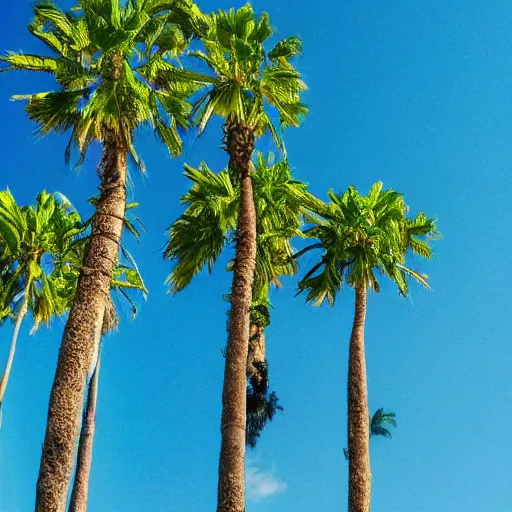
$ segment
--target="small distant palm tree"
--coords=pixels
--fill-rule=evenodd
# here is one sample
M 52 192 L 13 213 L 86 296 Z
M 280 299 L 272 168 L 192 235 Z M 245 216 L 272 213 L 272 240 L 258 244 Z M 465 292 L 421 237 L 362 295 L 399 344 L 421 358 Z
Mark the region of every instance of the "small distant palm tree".
M 102 145 L 102 155 L 98 168 L 101 185 L 89 246 L 76 293 L 64 333 L 51 394 L 46 432 L 37 487 L 36 511 L 64 510 L 75 457 L 76 439 L 83 402 L 85 377 L 97 348 L 96 332 L 100 329 L 104 312 L 104 298 L 108 293 L 121 238 L 126 201 L 126 189 L 129 158 L 142 167 L 134 148 L 135 130 L 149 125 L 173 156 L 180 154 L 182 146 L 178 131 L 179 127 L 187 127 L 191 106 L 186 99 L 203 86 L 201 76 L 181 68 L 176 58 L 187 48 L 189 35 L 178 26 L 180 14 L 172 12 L 173 2 L 158 0 L 79 0 L 71 10 L 63 11 L 51 1 L 46 0 L 35 5 L 33 22 L 29 25 L 30 33 L 47 47 L 49 55 L 36 55 L 10 52 L 0 58 L 4 65 L 1 71 L 14 70 L 34 71 L 52 75 L 57 83 L 56 90 L 16 98 L 28 100 L 26 111 L 29 118 L 38 124 L 43 135 L 51 132 L 72 134 L 65 156 L 69 160 L 72 145 L 79 149 L 81 164 L 92 142 L 97 141 Z M 187 29 L 193 25 L 187 18 Z
M 70 280 L 69 260 L 74 257 L 74 245 L 78 236 L 84 231 L 80 217 L 65 196 L 43 192 L 38 195 L 34 206 L 19 206 L 9 190 L 0 191 L 0 278 L 2 285 L 0 293 L 2 301 L 0 307 L 3 317 L 11 316 L 15 321 L 15 325 L 6 366 L 0 380 L 0 414 L 4 400 L 15 354 L 19 332 L 23 322 L 29 312 L 35 321 L 31 332 L 35 332 L 41 323 L 49 323 L 53 317 L 63 315 L 69 307 L 68 293 Z
M 430 240 L 438 235 L 434 220 L 426 217 L 422 212 L 412 219 L 407 217 L 408 209 L 401 194 L 391 190 L 382 191 L 382 182 L 377 182 L 366 196 L 360 195 L 354 187 L 350 187 L 346 193 L 339 195 L 329 190 L 330 201 L 319 214 L 319 219 L 315 226 L 306 231 L 306 235 L 319 241 L 298 252 L 298 256 L 316 249 L 322 250 L 320 261 L 313 266 L 299 284 L 299 292 L 308 290 L 307 300 L 318 306 L 326 300 L 333 306 L 337 294 L 344 283 L 355 290 L 355 313 L 349 348 L 348 390 L 348 426 L 349 482 L 348 511 L 353 512 L 370 512 L 371 478 L 369 443 L 370 436 L 364 338 L 364 332 L 368 289 L 380 290 L 377 273 L 386 276 L 394 282 L 403 296 L 408 292 L 408 277 L 412 277 L 428 289 L 426 277 L 406 266 L 406 255 L 410 251 L 424 258 L 431 258 Z
M 396 428 L 395 412 L 384 412 L 384 408 L 379 408 L 370 419 L 370 438 L 376 436 L 381 436 L 390 439 L 393 437 L 390 431 L 385 425 L 389 425 Z M 348 450 L 345 448 L 343 449 L 345 458 L 347 461 L 349 458 Z
M 381 436 L 390 439 L 393 437 L 390 431 L 386 426 L 387 425 L 394 427 L 396 427 L 395 412 L 385 412 L 383 408 L 379 408 L 374 414 L 371 419 L 370 426 L 370 437 L 377 436 Z

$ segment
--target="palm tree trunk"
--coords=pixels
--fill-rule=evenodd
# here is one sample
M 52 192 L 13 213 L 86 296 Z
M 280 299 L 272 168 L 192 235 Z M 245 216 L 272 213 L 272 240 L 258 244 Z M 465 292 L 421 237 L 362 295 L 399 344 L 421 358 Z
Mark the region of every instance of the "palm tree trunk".
M 348 512 L 370 512 L 371 478 L 369 443 L 369 417 L 364 338 L 364 331 L 367 297 L 367 291 L 365 286 L 359 286 L 356 290 L 355 311 L 349 351 L 348 396 L 348 442 L 349 464 L 349 479 Z
M 30 280 L 26 287 L 24 299 L 16 321 L 11 343 L 10 351 L 8 357 L 5 369 L 2 377 L 0 381 L 0 411 L 2 406 L 6 391 L 7 386 L 11 372 L 14 357 L 19 333 L 22 323 L 28 311 L 28 306 L 30 290 Z M 1 415 L 0 417 L 0 425 L 1 423 Z
M 236 249 L 231 296 L 231 308 L 225 365 L 222 401 L 221 436 L 221 446 L 219 466 L 218 499 L 217 512 L 245 512 L 245 467 L 246 391 L 246 369 L 248 350 L 250 323 L 250 310 L 252 299 L 252 286 L 254 278 L 256 251 L 256 216 L 251 177 L 251 159 L 255 142 L 253 130 L 249 127 L 236 123 L 227 123 L 225 130 L 226 149 L 230 157 L 229 168 L 240 178 L 241 192 L 236 241 Z
M 107 132 L 103 145 L 103 153 L 98 172 L 102 182 L 88 248 L 60 348 L 56 372 L 50 398 L 49 410 L 36 493 L 36 512 L 65 512 L 69 484 L 72 474 L 83 406 L 87 372 L 90 368 L 100 339 L 106 300 L 108 301 L 113 269 L 117 261 L 125 211 L 126 197 L 127 150 L 125 142 Z
M 86 512 L 88 499 L 89 480 L 92 462 L 93 443 L 94 439 L 99 375 L 100 367 L 100 355 L 98 354 L 97 362 L 89 383 L 86 408 L 83 417 L 78 448 L 78 451 L 74 482 L 68 512 Z
M 265 335 L 265 327 L 254 324 L 250 324 L 250 330 L 249 345 L 248 352 L 246 373 L 247 379 L 251 379 L 254 376 L 258 376 L 258 370 L 254 363 L 264 362 L 266 358 Z M 259 377 L 258 382 L 261 380 Z

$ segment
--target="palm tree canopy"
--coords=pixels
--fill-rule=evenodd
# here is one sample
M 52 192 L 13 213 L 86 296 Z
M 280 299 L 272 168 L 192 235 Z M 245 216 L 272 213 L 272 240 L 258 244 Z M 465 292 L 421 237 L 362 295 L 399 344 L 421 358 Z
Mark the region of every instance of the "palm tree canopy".
M 386 426 L 387 425 L 394 427 L 396 427 L 395 412 L 385 412 L 383 408 L 379 408 L 374 414 L 371 419 L 370 424 L 370 437 L 375 436 L 382 436 L 391 439 L 392 435 L 390 431 Z
M 20 207 L 9 190 L 0 191 L 0 260 L 3 266 L 0 272 L 3 281 L 2 296 L 4 306 L 10 303 L 14 314 L 22 303 L 24 296 L 28 295 L 30 308 L 34 317 L 34 330 L 43 322 L 48 323 L 54 315 L 61 315 L 67 310 L 68 304 L 67 298 L 70 279 L 69 263 L 75 258 L 74 243 L 78 235 L 84 231 L 79 214 L 75 211 L 68 200 L 62 194 L 42 192 L 37 196 L 35 206 Z
M 401 194 L 390 189 L 383 191 L 381 181 L 373 185 L 368 195 L 363 196 L 353 187 L 349 187 L 348 191 L 341 195 L 329 191 L 330 202 L 319 212 L 319 220 L 313 227 L 305 231 L 306 237 L 319 240 L 298 252 L 296 257 L 315 249 L 322 249 L 321 260 L 313 266 L 299 284 L 299 293 L 308 290 L 307 300 L 319 306 L 326 300 L 333 306 L 337 293 L 344 282 L 351 287 L 365 286 L 378 292 L 380 288 L 376 272 L 386 275 L 396 284 L 401 294 L 406 295 L 408 290 L 408 277 L 412 277 L 428 289 L 427 277 L 406 266 L 406 256 L 409 251 L 424 258 L 432 257 L 430 241 L 439 237 L 434 220 L 421 213 L 412 218 L 407 217 L 408 209 Z
M 210 272 L 223 249 L 234 240 L 239 208 L 240 187 L 238 181 L 229 171 L 223 170 L 217 174 L 212 171 L 203 163 L 197 170 L 187 165 L 185 174 L 194 184 L 182 198 L 182 203 L 188 206 L 185 211 L 169 228 L 169 240 L 163 257 L 176 263 L 167 281 L 173 294 L 183 290 L 206 265 Z M 310 209 L 317 208 L 319 201 L 308 192 L 306 184 L 293 179 L 287 160 L 272 163 L 273 154 L 266 158 L 260 153 L 255 158 L 255 170 L 252 175 L 257 218 L 257 256 L 253 298 L 255 303 L 266 304 L 270 285 L 280 286 L 279 276 L 296 274 L 298 265 L 291 257 L 293 253 L 290 238 L 302 235 L 300 228 Z
M 182 145 L 177 127 L 186 127 L 191 108 L 186 98 L 201 87 L 200 75 L 181 69 L 176 60 L 187 46 L 189 40 L 176 22 L 179 17 L 170 10 L 172 2 L 157 0 L 80 0 L 75 8 L 64 13 L 51 1 L 38 2 L 34 8 L 34 18 L 29 27 L 30 32 L 50 49 L 52 55 L 46 56 L 10 52 L 0 58 L 5 65 L 0 71 L 15 70 L 37 71 L 53 75 L 59 87 L 53 91 L 14 97 L 28 100 L 26 110 L 30 119 L 38 123 L 41 133 L 73 131 L 65 156 L 68 161 L 72 144 L 77 144 L 82 162 L 90 142 L 113 136 L 124 142 L 138 164 L 142 165 L 133 148 L 133 132 L 138 127 L 148 124 L 173 155 L 180 154 Z
M 88 238 L 87 231 L 90 222 L 82 223 L 80 215 L 72 206 L 68 199 L 58 193 L 50 194 L 44 191 L 37 196 L 35 205 L 22 207 L 17 204 L 9 189 L 0 192 L 0 281 L 2 285 L 0 292 L 0 319 L 15 315 L 27 294 L 29 298 L 29 308 L 34 318 L 33 333 L 41 323 L 49 323 L 54 316 L 61 316 L 67 312 L 74 296 Z M 124 247 L 121 251 L 123 262 L 118 264 L 114 271 L 112 282 L 112 290 L 119 293 L 127 299 L 134 314 L 136 313 L 136 307 L 129 294 L 130 290 L 139 290 L 147 293 L 143 280 L 135 263 Z
M 269 130 L 278 143 L 280 138 L 268 112 L 269 105 L 277 112 L 281 128 L 288 126 L 298 126 L 308 110 L 301 100 L 301 93 L 306 90 L 306 86 L 290 61 L 301 52 L 302 44 L 299 38 L 294 36 L 281 40 L 268 52 L 264 45 L 273 34 L 268 14 L 264 13 L 257 18 L 250 3 L 240 8 L 210 14 L 203 29 L 198 32 L 204 46 L 204 51 L 198 50 L 190 53 L 205 63 L 214 75 L 214 79 L 208 89 L 194 104 L 194 116 L 201 132 L 214 114 L 229 120 L 245 124 L 254 129 L 257 137 Z

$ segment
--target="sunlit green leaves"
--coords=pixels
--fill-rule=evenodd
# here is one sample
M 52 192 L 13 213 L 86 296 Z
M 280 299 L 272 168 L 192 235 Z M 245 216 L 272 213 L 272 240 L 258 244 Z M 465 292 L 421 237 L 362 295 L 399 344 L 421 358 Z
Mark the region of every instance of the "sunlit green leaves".
M 301 52 L 301 40 L 294 36 L 279 42 L 267 57 L 264 44 L 272 34 L 269 18 L 266 13 L 256 18 L 252 6 L 248 4 L 238 9 L 231 9 L 211 14 L 209 28 L 201 37 L 205 51 L 194 51 L 191 55 L 205 62 L 218 80 L 196 101 L 193 112 L 195 123 L 202 132 L 212 116 L 217 115 L 229 121 L 244 123 L 252 127 L 257 138 L 269 131 L 281 150 L 280 132 L 272 122 L 270 112 L 274 110 L 282 129 L 288 126 L 299 126 L 308 110 L 301 102 L 301 94 L 306 88 L 299 74 L 288 61 Z
M 0 255 L 0 275 L 7 292 L 2 293 L 3 301 L 1 308 L 7 307 L 7 301 L 12 304 L 12 309 L 15 314 L 25 296 L 29 299 L 28 305 L 34 316 L 34 331 L 42 321 L 48 323 L 52 317 L 63 314 L 69 305 L 66 298 L 69 283 L 62 275 L 63 268 L 67 268 L 65 262 L 74 257 L 72 250 L 75 239 L 84 232 L 80 217 L 65 198 L 58 194 L 50 194 L 44 191 L 37 195 L 35 206 L 19 207 L 10 191 L 0 191 L 0 247 L 3 251 Z
M 300 39 L 296 36 L 292 36 L 282 40 L 269 52 L 268 56 L 271 61 L 275 63 L 279 62 L 281 58 L 282 59 L 288 60 L 296 56 L 301 54 L 302 50 L 302 43 Z
M 169 240 L 164 253 L 164 258 L 174 261 L 175 265 L 167 281 L 173 293 L 180 291 L 206 266 L 210 272 L 223 249 L 234 239 L 238 216 L 239 200 L 239 183 L 225 170 L 215 174 L 203 163 L 198 170 L 187 165 L 185 174 L 193 184 L 189 190 L 182 198 L 187 210 L 169 227 Z M 256 154 L 255 169 L 252 175 L 255 204 L 257 213 L 257 252 L 253 299 L 256 303 L 268 301 L 268 293 L 271 286 L 280 287 L 280 276 L 296 274 L 298 268 L 292 257 L 291 239 L 301 235 L 302 218 L 308 216 L 308 210 L 318 202 L 307 190 L 306 185 L 293 179 L 289 165 L 285 160 L 274 163 L 272 154 L 265 158 L 262 154 Z
M 29 99 L 25 109 L 30 119 L 38 124 L 42 134 L 47 134 L 53 131 L 60 133 L 65 132 L 74 126 L 80 117 L 79 108 L 79 102 L 89 95 L 89 91 L 85 89 L 83 90 L 64 91 L 41 93 L 28 96 L 16 96 L 12 98 L 15 100 L 24 100 Z
M 381 182 L 376 182 L 365 197 L 352 186 L 342 195 L 329 191 L 330 202 L 324 207 L 318 210 L 318 218 L 315 225 L 305 232 L 306 236 L 320 241 L 300 251 L 299 256 L 312 250 L 322 249 L 320 260 L 304 277 L 299 284 L 299 293 L 307 290 L 307 300 L 318 306 L 326 300 L 333 306 L 337 293 L 344 282 L 354 288 L 361 286 L 379 291 L 378 274 L 384 274 L 394 282 L 401 294 L 406 295 L 408 290 L 408 278 L 411 277 L 429 289 L 426 276 L 406 266 L 406 259 L 408 250 L 426 258 L 432 257 L 430 241 L 438 236 L 435 221 L 420 213 L 414 220 L 407 217 L 408 208 L 403 199 L 402 195 L 390 189 L 385 191 Z
M 10 69 L 17 69 L 29 71 L 37 71 L 49 73 L 55 73 L 57 69 L 58 63 L 56 59 L 49 57 L 19 53 L 9 52 L 5 55 L 0 57 L 0 61 L 5 62 L 9 67 L 1 69 L 1 71 L 6 71 Z
M 72 146 L 78 147 L 81 163 L 91 142 L 97 139 L 101 142 L 113 135 L 125 140 L 133 159 L 142 167 L 134 148 L 133 138 L 136 127 L 150 126 L 174 157 L 181 152 L 182 146 L 177 127 L 187 128 L 191 107 L 187 99 L 206 85 L 216 83 L 216 79 L 183 69 L 177 59 L 186 49 L 191 34 L 186 35 L 177 23 L 179 16 L 184 17 L 183 9 L 188 9 L 190 18 L 204 18 L 193 4 L 184 0 L 177 2 L 182 15 L 171 18 L 171 3 L 159 1 L 81 0 L 71 11 L 62 11 L 52 2 L 38 2 L 34 8 L 34 18 L 29 28 L 32 34 L 44 43 L 55 55 L 51 56 L 27 55 L 20 53 L 9 53 L 1 57 L 4 64 L 2 70 L 24 70 L 45 72 L 54 75 L 59 88 L 51 92 L 14 97 L 28 101 L 26 109 L 30 119 L 38 124 L 43 135 L 53 131 L 61 133 L 70 130 L 71 138 L 66 153 L 66 160 L 70 158 Z

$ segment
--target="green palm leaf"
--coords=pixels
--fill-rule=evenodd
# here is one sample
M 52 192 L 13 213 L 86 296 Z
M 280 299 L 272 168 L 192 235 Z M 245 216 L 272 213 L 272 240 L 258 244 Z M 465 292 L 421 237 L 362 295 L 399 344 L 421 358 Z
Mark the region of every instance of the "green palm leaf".
M 313 249 L 320 249 L 322 253 L 321 258 L 299 283 L 299 293 L 307 290 L 307 300 L 319 306 L 326 300 L 333 306 L 337 294 L 343 283 L 355 288 L 361 285 L 379 291 L 380 287 L 376 273 L 384 274 L 394 282 L 402 294 L 406 296 L 408 289 L 408 277 L 412 277 L 426 288 L 430 289 L 426 276 L 408 267 L 405 262 L 409 251 L 425 257 L 431 257 L 431 240 L 439 237 L 434 221 L 421 214 L 414 219 L 407 218 L 408 208 L 403 199 L 402 195 L 391 190 L 383 190 L 382 183 L 378 182 L 372 187 L 367 196 L 360 195 L 354 187 L 350 187 L 346 193 L 339 195 L 329 190 L 330 203 L 317 210 L 317 219 L 314 226 L 304 233 L 308 238 L 317 239 L 318 243 L 312 244 L 296 256 L 299 256 Z

